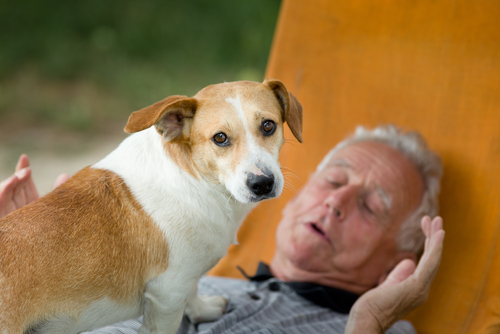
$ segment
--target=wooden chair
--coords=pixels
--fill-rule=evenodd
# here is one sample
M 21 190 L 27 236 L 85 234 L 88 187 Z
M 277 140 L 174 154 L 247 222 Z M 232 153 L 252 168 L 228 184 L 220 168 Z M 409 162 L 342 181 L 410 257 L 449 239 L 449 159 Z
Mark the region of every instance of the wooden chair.
M 500 4 L 493 0 L 465 0 L 443 1 L 424 0 L 378 1 L 284 0 L 279 17 L 266 77 L 280 79 L 302 102 L 304 109 L 304 144 L 297 143 L 289 131 L 281 156 L 281 165 L 287 168 L 286 178 L 297 190 L 305 183 L 319 161 L 335 143 L 354 131 L 356 125 L 361 124 L 371 127 L 384 123 L 394 123 L 407 129 L 420 131 L 443 160 L 445 172 L 442 184 L 441 211 L 446 232 L 445 245 L 441 266 L 427 303 L 408 316 L 420 333 L 500 333 L 500 10 Z M 274 232 L 284 205 L 296 192 L 287 189 L 281 198 L 263 203 L 249 216 L 239 232 L 240 245 L 230 248 L 228 255 L 210 274 L 242 277 L 235 267 L 240 266 L 252 274 L 259 260 L 269 261 L 274 251 Z

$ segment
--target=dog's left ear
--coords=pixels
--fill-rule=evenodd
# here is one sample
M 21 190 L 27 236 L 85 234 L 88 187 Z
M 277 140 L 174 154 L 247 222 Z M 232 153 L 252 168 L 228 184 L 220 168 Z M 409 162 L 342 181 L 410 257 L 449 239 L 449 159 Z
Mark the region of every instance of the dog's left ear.
M 283 119 L 288 125 L 292 133 L 299 142 L 302 143 L 302 106 L 295 96 L 289 92 L 281 81 L 273 79 L 268 79 L 263 82 L 263 84 L 268 86 L 275 95 L 282 109 L 282 113 Z
M 128 133 L 133 133 L 141 131 L 154 125 L 157 131 L 164 137 L 165 141 L 171 141 L 175 139 L 180 140 L 189 138 L 189 133 L 191 124 L 198 105 L 197 100 L 186 96 L 174 95 L 167 98 L 152 105 L 132 113 L 124 130 Z

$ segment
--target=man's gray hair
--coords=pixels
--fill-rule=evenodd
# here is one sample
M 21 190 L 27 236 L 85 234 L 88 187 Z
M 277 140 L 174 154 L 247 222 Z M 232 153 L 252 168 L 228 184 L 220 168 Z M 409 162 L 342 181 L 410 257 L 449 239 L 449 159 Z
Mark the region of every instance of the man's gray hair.
M 317 171 L 322 170 L 327 164 L 332 156 L 345 147 L 351 144 L 369 141 L 381 142 L 398 150 L 408 158 L 413 164 L 421 175 L 425 186 L 421 204 L 402 224 L 397 238 L 396 243 L 400 251 L 407 251 L 412 252 L 418 255 L 422 252 L 425 239 L 425 235 L 421 229 L 421 220 L 426 214 L 432 218 L 438 214 L 439 208 L 439 203 L 440 183 L 443 172 L 442 162 L 440 158 L 436 153 L 429 149 L 424 138 L 417 131 L 405 132 L 399 128 L 393 125 L 383 125 L 370 130 L 359 125 L 354 134 L 339 143 L 329 152 L 318 166 Z

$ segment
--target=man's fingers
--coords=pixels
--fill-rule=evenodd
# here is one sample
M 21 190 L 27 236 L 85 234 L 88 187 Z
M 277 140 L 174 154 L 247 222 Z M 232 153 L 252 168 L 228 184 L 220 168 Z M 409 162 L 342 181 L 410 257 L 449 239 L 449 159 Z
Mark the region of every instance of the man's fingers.
M 431 223 L 431 220 L 429 216 L 424 216 L 421 221 L 421 226 L 424 233 L 427 239 L 430 235 L 430 231 L 431 231 L 430 227 Z
M 16 175 L 12 175 L 12 176 L 5 180 L 0 183 L 0 201 L 2 201 L 7 198 L 11 199 L 14 188 L 15 188 L 19 181 L 18 177 Z
M 32 177 L 29 158 L 26 154 L 22 154 L 19 159 L 16 168 L 16 174 L 20 179 L 23 183 L 20 187 L 21 188 L 19 195 L 22 196 L 24 205 L 31 203 L 38 199 L 39 195 L 33 180 Z M 23 173 L 23 171 L 29 171 L 22 175 L 19 173 Z M 19 203 L 22 199 L 17 199 Z M 24 182 L 25 180 L 28 182 Z
M 19 181 L 16 175 L 12 175 L 12 176 L 5 180 L 0 183 L 0 218 L 8 214 L 16 209 L 15 204 L 13 201 L 13 196 L 14 190 L 18 184 Z
M 437 273 L 441 258 L 445 233 L 442 227 L 442 217 L 435 217 L 430 224 L 426 221 L 422 220 L 422 228 L 427 230 L 426 236 L 427 235 L 426 243 L 423 256 L 421 258 L 415 272 L 418 278 L 424 282 L 431 282 Z
M 430 245 L 431 241 L 435 238 L 435 234 L 439 232 L 439 231 L 443 231 L 442 228 L 443 223 L 442 218 L 438 216 L 431 220 L 430 217 L 426 216 L 422 218 L 421 225 L 423 231 L 426 237 L 424 248 L 424 253 L 422 257 L 423 258 L 427 256 L 429 252 L 428 252 Z
M 441 217 L 439 216 L 438 216 L 434 218 L 431 223 L 431 235 L 436 233 L 443 229 L 443 221 Z
M 346 328 L 346 333 L 364 333 L 368 331 L 361 331 L 356 326 L 356 321 L 362 324 L 372 320 L 375 332 L 380 332 L 421 304 L 427 299 L 431 284 L 437 272 L 441 258 L 443 246 L 444 232 L 442 228 L 442 220 L 439 216 L 432 220 L 428 217 L 424 217 L 421 222 L 422 229 L 426 237 L 426 246 L 423 254 L 416 268 L 413 260 L 407 259 L 400 262 L 391 272 L 383 283 L 362 295 L 356 302 L 351 311 Z
M 0 184 L 0 217 L 1 217 L 34 201 L 39 198 L 39 196 L 33 181 L 31 168 L 29 166 L 29 160 L 26 154 L 20 155 L 20 157 L 16 166 L 15 174 Z
M 32 177 L 31 177 L 27 180 L 26 184 L 25 189 L 27 200 L 27 204 L 31 203 L 38 199 L 39 197 L 39 195 L 35 185 Z
M 15 175 L 18 177 L 19 181 L 19 182 L 23 182 L 27 180 L 31 177 L 31 172 L 32 172 L 30 167 L 25 167 L 21 169 L 17 169 L 17 166 L 16 169 Z
M 411 275 L 415 270 L 416 265 L 414 261 L 410 259 L 404 259 L 396 265 L 396 266 L 390 273 L 387 278 L 380 286 L 387 286 L 398 283 L 403 281 Z
M 18 183 L 15 188 L 12 195 L 12 201 L 17 209 L 29 203 L 28 201 L 28 197 L 25 189 L 27 184 L 28 184 L 29 180 L 30 179 L 25 176 L 30 172 L 26 169 L 24 169 L 19 172 L 20 173 L 16 173 L 16 175 L 19 179 Z M 18 177 L 21 176 L 21 178 Z
M 22 154 L 19 159 L 17 164 L 16 167 L 15 171 L 17 172 L 24 168 L 29 167 L 29 159 L 27 155 L 26 154 Z
M 30 166 L 17 171 L 16 171 L 15 175 L 19 178 L 19 183 L 16 188 L 13 196 L 13 200 L 16 204 L 17 208 L 19 208 L 23 206 L 31 203 L 36 200 L 39 196 L 33 181 L 31 173 L 32 173 Z
M 439 253 L 439 258 L 441 255 L 442 248 L 442 244 L 444 237 L 445 233 L 443 229 L 443 221 L 441 217 L 437 216 L 432 221 L 429 226 L 429 234 L 427 238 L 428 247 L 425 255 L 430 256 Z

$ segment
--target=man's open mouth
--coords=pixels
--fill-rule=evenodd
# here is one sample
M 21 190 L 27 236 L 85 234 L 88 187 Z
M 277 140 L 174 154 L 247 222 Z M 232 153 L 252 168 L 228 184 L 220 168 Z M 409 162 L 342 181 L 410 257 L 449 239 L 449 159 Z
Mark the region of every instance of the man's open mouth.
M 325 232 L 319 224 L 315 223 L 308 223 L 306 224 L 310 230 L 317 234 L 330 244 L 331 242 L 331 241 L 329 237 L 327 236 Z

